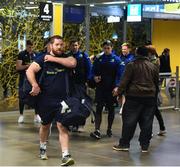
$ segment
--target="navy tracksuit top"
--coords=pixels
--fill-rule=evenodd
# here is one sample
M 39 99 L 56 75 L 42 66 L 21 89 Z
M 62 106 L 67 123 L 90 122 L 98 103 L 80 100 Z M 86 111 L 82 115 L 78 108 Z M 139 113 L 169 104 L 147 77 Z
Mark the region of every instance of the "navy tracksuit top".
M 92 69 L 93 77 L 96 76 L 101 76 L 101 80 L 97 85 L 97 89 L 107 90 L 112 91 L 112 89 L 119 85 L 121 75 L 120 71 L 121 72 L 120 66 L 121 62 L 120 58 L 114 54 L 107 55 L 103 54 L 104 55 L 101 55 L 95 59 Z

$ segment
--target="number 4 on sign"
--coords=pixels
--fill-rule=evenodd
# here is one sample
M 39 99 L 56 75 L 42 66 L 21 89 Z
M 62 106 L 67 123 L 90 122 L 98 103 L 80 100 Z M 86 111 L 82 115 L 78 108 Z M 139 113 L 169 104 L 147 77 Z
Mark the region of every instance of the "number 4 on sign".
M 50 10 L 49 12 L 49 4 L 46 4 L 44 7 L 44 11 L 43 9 L 44 13 L 49 14 Z

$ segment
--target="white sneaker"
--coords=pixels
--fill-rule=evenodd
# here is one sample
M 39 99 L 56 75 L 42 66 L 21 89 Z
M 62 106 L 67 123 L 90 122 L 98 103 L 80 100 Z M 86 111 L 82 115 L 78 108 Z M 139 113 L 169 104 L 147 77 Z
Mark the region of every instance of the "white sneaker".
M 84 132 L 85 131 L 84 126 L 79 126 L 78 128 L 78 132 Z
M 18 123 L 24 123 L 24 116 L 22 115 L 20 115 L 18 119 Z
M 34 118 L 34 123 L 41 123 L 41 119 L 39 115 L 35 115 Z
M 121 107 L 119 113 L 121 115 L 122 115 L 122 111 L 123 107 Z

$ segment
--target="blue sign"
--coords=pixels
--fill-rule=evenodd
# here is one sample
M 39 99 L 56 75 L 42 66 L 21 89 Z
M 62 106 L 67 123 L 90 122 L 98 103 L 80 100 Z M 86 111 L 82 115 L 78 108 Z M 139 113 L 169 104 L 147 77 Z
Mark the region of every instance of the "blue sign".
M 83 22 L 85 18 L 85 7 L 83 6 L 64 6 L 63 19 L 64 22 L 67 23 L 79 23 L 79 24 Z
M 127 11 L 127 22 L 141 22 L 142 16 L 142 5 L 140 4 L 128 4 Z
M 160 4 L 162 5 L 143 5 L 143 11 L 146 12 L 164 12 L 164 4 Z

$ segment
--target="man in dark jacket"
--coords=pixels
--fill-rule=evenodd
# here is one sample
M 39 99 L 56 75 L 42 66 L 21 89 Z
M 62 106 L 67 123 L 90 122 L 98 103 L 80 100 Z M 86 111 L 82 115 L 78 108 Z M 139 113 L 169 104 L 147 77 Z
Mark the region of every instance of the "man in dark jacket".
M 92 71 L 94 79 L 96 83 L 96 101 L 97 105 L 96 105 L 95 126 L 95 131 L 90 134 L 90 136 L 96 139 L 100 139 L 101 137 L 100 128 L 102 117 L 102 111 L 104 106 L 106 106 L 108 110 L 108 115 L 107 132 L 107 136 L 110 137 L 112 136 L 112 127 L 115 111 L 114 113 L 114 108 L 113 103 L 114 105 L 114 100 L 112 92 L 118 89 L 117 85 L 118 86 L 120 82 L 120 64 L 121 62 L 119 57 L 112 53 L 112 42 L 108 40 L 102 44 L 103 49 L 103 53 L 97 56 L 93 64 Z
M 19 96 L 19 109 L 20 115 L 18 119 L 18 123 L 24 123 L 24 115 L 23 117 L 24 109 L 24 105 L 25 105 L 23 101 L 23 85 L 26 71 L 32 62 L 37 58 L 37 54 L 33 51 L 33 43 L 29 40 L 27 40 L 26 45 L 26 50 L 23 51 L 19 53 L 18 58 L 16 62 L 16 70 L 18 71 L 19 75 L 19 82 L 18 87 L 19 85 L 19 92 L 18 90 Z M 40 123 L 41 122 L 41 118 L 40 118 L 36 109 L 35 110 L 34 122 L 36 123 Z
M 117 92 L 114 92 L 114 95 L 118 95 L 120 99 L 123 93 L 125 95 L 126 99 L 123 109 L 122 116 L 123 124 L 122 131 L 122 135 L 118 145 L 113 146 L 113 149 L 117 151 L 128 151 L 130 146 L 130 141 L 134 134 L 136 127 L 137 123 L 139 123 L 141 131 L 140 133 L 139 140 L 141 146 L 142 152 L 147 152 L 149 145 L 152 133 L 152 126 L 154 114 L 156 103 L 156 96 L 158 88 L 158 68 L 148 60 L 148 49 L 144 47 L 139 47 L 136 51 L 136 57 L 134 61 L 127 64 L 125 71 L 120 84 Z

